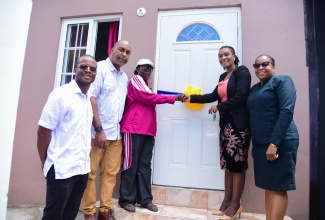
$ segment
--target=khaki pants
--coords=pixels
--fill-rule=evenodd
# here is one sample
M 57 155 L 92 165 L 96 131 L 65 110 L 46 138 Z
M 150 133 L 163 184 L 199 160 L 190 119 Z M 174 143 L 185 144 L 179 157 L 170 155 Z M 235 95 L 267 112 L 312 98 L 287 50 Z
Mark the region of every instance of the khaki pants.
M 81 203 L 85 214 L 92 214 L 96 212 L 96 186 L 95 182 L 96 176 L 96 172 L 99 165 L 100 169 L 100 178 L 99 176 L 100 184 L 100 206 L 99 211 L 102 212 L 106 209 L 113 209 L 114 207 L 111 201 L 112 196 L 116 181 L 116 176 L 119 171 L 121 166 L 122 148 L 122 139 L 115 141 L 108 141 L 108 147 L 104 150 L 98 148 L 94 143 L 94 139 L 92 139 L 92 147 L 90 152 L 91 164 L 91 170 L 89 174 L 88 179 L 87 187 L 84 193 Z

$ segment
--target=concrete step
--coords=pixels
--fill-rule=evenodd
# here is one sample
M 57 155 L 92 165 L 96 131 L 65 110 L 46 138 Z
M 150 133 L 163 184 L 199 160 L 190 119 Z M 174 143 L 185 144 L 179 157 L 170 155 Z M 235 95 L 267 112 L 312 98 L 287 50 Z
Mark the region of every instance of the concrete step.
M 137 205 L 135 213 L 130 213 L 125 210 L 118 205 L 117 199 L 113 199 L 113 203 L 115 206 L 114 211 L 114 215 L 117 220 L 218 220 L 219 216 L 212 215 L 212 210 L 207 209 L 191 208 L 177 206 L 165 205 L 158 205 L 158 212 L 152 212 Z M 19 206 L 21 207 L 7 207 L 7 220 L 41 220 L 43 211 L 43 207 Z M 242 212 L 240 220 L 264 220 L 266 219 L 264 214 Z M 83 220 L 83 213 L 80 211 L 77 216 L 75 220 Z M 286 216 L 284 220 L 293 220 Z
M 153 199 L 153 203 L 161 205 L 176 206 L 188 208 L 207 209 L 213 210 L 214 209 L 218 209 L 220 206 L 224 197 L 224 191 L 208 190 L 194 189 L 190 188 L 170 187 L 153 185 L 152 188 Z
M 158 205 L 158 213 L 151 212 L 139 206 L 136 206 L 136 213 L 129 213 L 123 209 L 116 203 L 115 206 L 115 214 L 118 218 L 116 219 L 127 220 L 164 220 L 176 220 L 185 219 L 192 220 L 190 219 L 203 220 L 218 220 L 219 216 L 212 215 L 212 211 L 218 209 L 220 206 L 224 197 L 224 191 L 195 189 L 189 188 L 172 187 L 152 185 L 153 203 Z M 265 220 L 266 218 L 264 214 L 242 212 L 241 220 Z M 284 220 L 292 220 L 291 218 L 286 216 Z
M 136 213 L 130 213 L 119 206 L 117 199 L 113 199 L 114 209 L 114 215 L 117 220 L 218 220 L 219 216 L 212 215 L 212 211 L 219 208 L 225 193 L 223 191 L 191 189 L 183 188 L 159 186 L 152 186 L 153 201 L 158 207 L 158 212 L 152 212 L 136 204 Z M 35 207 L 22 206 L 18 207 L 7 207 L 7 220 L 41 220 L 43 209 L 43 207 Z M 241 216 L 241 220 L 264 220 L 266 219 L 264 214 L 251 213 L 243 212 Z M 83 214 L 80 210 L 76 219 L 77 220 L 83 220 Z M 286 216 L 284 220 L 292 220 L 291 218 Z M 95 206 L 99 207 L 99 200 Z M 243 206 L 245 212 L 245 205 L 244 207 Z
M 115 206 L 114 213 L 116 219 L 121 220 L 185 220 L 183 219 L 190 220 L 218 220 L 219 216 L 212 215 L 212 210 L 195 208 L 181 207 L 177 206 L 163 205 L 158 205 L 158 212 L 152 212 L 137 205 L 136 206 L 136 213 L 130 213 L 123 209 L 118 206 Z M 250 213 L 242 213 L 241 220 L 254 220 L 259 219 L 254 217 L 254 215 Z M 264 218 L 259 218 L 261 220 Z

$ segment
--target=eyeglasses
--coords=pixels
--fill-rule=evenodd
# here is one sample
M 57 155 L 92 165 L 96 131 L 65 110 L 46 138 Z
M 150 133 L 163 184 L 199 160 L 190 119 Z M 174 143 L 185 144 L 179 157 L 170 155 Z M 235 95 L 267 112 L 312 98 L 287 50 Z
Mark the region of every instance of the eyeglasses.
M 253 67 L 256 69 L 260 68 L 261 65 L 263 68 L 264 68 L 268 66 L 271 62 L 267 61 L 263 62 L 260 64 L 257 63 L 253 64 Z
M 83 70 L 88 70 L 89 67 L 90 71 L 95 72 L 96 72 L 97 68 L 95 67 L 89 66 L 85 64 L 82 64 L 77 67 Z

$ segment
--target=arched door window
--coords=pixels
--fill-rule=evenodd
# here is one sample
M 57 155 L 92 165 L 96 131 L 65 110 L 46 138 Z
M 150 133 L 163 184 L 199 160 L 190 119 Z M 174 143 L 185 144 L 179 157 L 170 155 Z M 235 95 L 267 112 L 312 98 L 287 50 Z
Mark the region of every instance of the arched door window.
M 220 37 L 216 30 L 211 26 L 207 24 L 201 23 L 194 23 L 196 24 L 192 24 L 186 27 L 181 31 L 177 37 L 176 42 L 196 41 L 213 41 L 220 40 Z

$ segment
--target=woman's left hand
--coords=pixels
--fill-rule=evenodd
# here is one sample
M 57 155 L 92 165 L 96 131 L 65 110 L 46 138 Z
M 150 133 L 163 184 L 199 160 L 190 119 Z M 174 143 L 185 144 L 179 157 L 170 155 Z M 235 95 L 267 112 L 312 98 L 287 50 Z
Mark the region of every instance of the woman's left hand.
M 209 112 L 207 113 L 211 114 L 215 114 L 219 111 L 218 110 L 217 106 L 212 106 L 209 110 Z
M 277 153 L 277 147 L 276 147 L 271 144 L 270 144 L 267 150 L 266 155 L 266 159 L 272 161 L 276 160 L 279 156 Z

